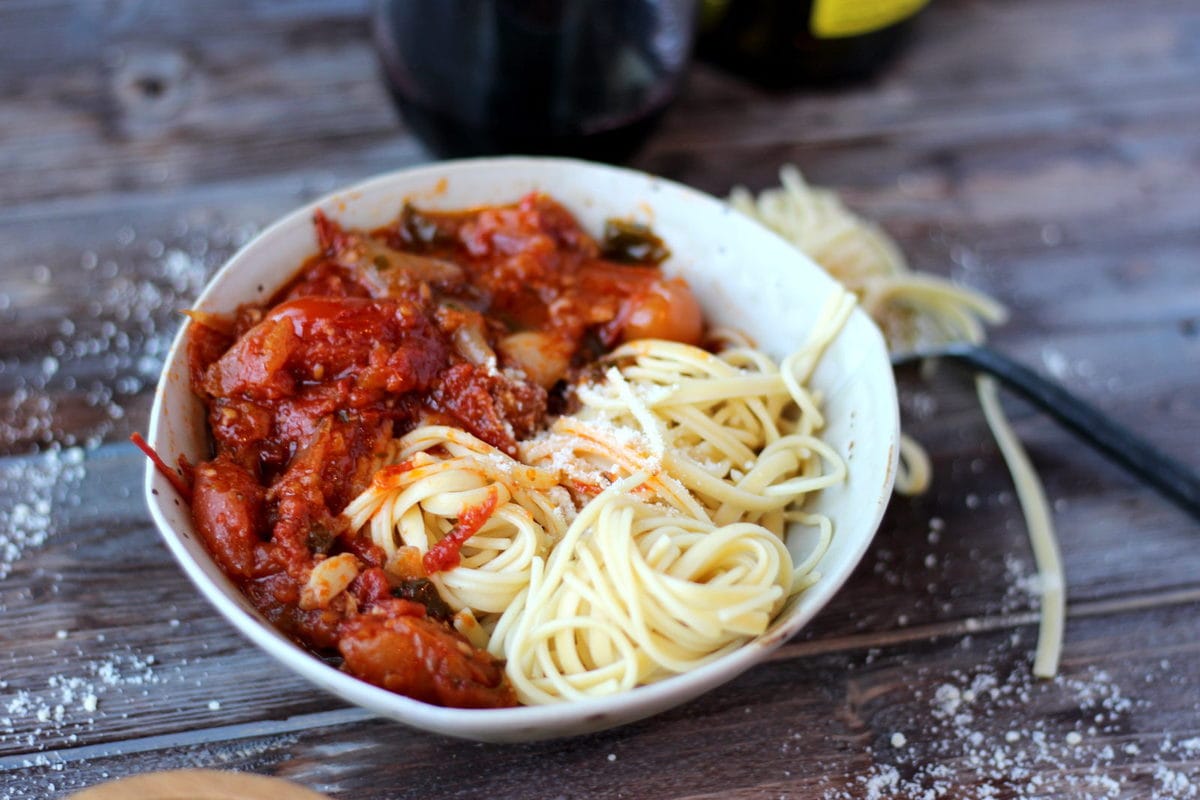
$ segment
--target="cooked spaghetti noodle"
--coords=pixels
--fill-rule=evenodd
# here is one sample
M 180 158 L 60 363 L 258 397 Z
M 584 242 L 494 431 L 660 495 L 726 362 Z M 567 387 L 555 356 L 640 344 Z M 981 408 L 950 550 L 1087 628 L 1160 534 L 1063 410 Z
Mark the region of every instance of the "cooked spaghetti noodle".
M 757 198 L 741 187 L 731 192 L 730 203 L 782 235 L 858 296 L 862 305 L 882 329 L 893 351 L 906 352 L 923 342 L 960 341 L 979 343 L 985 339 L 984 323 L 999 323 L 1005 318 L 1005 309 L 990 298 L 935 276 L 912 273 L 899 247 L 886 233 L 846 208 L 834 192 L 808 185 L 795 167 L 788 166 L 781 171 L 781 187 L 762 192 Z M 1042 615 L 1033 673 L 1050 678 L 1057 672 L 1065 616 L 1063 593 L 1065 583 L 1050 511 L 1039 479 L 1001 408 L 993 379 L 979 375 L 976 388 L 986 418 L 1012 476 L 1024 514 L 1042 585 L 1041 607 Z M 917 442 L 902 435 L 900 468 L 896 482 L 897 492 L 919 494 L 927 488 L 932 475 L 928 457 Z
M 400 546 L 412 547 L 423 557 L 453 530 L 467 510 L 484 505 L 491 507 L 490 515 L 459 550 L 460 564 L 452 570 L 427 572 L 430 580 L 453 610 L 492 613 L 504 611 L 527 584 L 534 557 L 544 556 L 565 531 L 564 503 L 553 492 L 557 485 L 554 476 L 519 462 L 462 430 L 445 426 L 422 426 L 396 442 L 387 458 L 396 464 L 377 471 L 370 488 L 350 503 L 343 513 L 355 530 L 368 525 L 372 541 L 388 555 L 391 571 L 401 571 L 396 563 Z
M 294 641 L 367 683 L 426 702 L 462 708 L 494 708 L 600 694 L 653 681 L 713 658 L 765 630 L 790 595 L 810 585 L 835 532 L 811 496 L 847 476 L 841 454 L 823 443 L 822 397 L 807 387 L 816 364 L 853 309 L 854 297 L 838 287 L 801 351 L 778 364 L 734 333 L 706 330 L 699 303 L 685 279 L 660 270 L 669 248 L 648 227 L 609 219 L 602 240 L 592 237 L 564 206 L 540 191 L 511 203 L 432 212 L 404 204 L 397 218 L 371 230 L 346 227 L 318 210 L 313 218 L 318 247 L 273 294 L 242 303 L 232 315 L 192 312 L 187 337 L 188 382 L 204 409 L 213 449 L 181 482 L 197 532 L 218 566 L 261 613 Z
M 733 338 L 719 354 L 676 342 L 637 339 L 607 355 L 603 379 L 577 387 L 578 410 L 560 417 L 548 431 L 519 443 L 519 461 L 457 429 L 424 425 L 395 443 L 382 457 L 388 463 L 344 512 L 354 529 L 369 528 L 373 542 L 389 554 L 389 568 L 402 572 L 406 549 L 425 557 L 444 540 L 457 535 L 474 508 L 488 507 L 488 515 L 461 544 L 460 564 L 428 575 L 450 607 L 478 625 L 490 653 L 500 659 L 521 703 L 540 704 L 623 691 L 707 663 L 764 631 L 790 595 L 816 581 L 815 568 L 834 535 L 831 520 L 806 508 L 807 497 L 846 478 L 844 460 L 819 437 L 825 424 L 820 396 L 806 388 L 814 368 L 853 310 L 854 298 L 840 289 L 823 309 L 805 346 L 779 363 Z M 815 528 L 817 546 L 797 566 L 784 541 L 789 524 Z
M 492 639 L 491 652 L 507 659 L 506 671 L 523 703 L 536 704 L 612 694 L 696 667 L 726 653 L 764 631 L 792 589 L 792 559 L 782 539 L 760 526 L 744 521 L 723 526 L 637 499 L 631 494 L 648 476 L 637 473 L 612 484 L 587 504 L 545 564 L 538 563 L 527 590 L 501 618 Z

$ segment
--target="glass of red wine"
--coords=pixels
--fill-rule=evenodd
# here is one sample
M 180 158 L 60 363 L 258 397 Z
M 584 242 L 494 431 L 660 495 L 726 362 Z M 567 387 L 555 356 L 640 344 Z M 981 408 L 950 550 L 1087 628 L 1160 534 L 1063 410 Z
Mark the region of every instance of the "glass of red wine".
M 387 85 L 407 124 L 432 152 L 442 157 L 507 153 L 565 155 L 617 162 L 634 154 L 677 93 L 691 54 L 696 24 L 695 0 L 378 0 L 373 13 L 373 35 Z

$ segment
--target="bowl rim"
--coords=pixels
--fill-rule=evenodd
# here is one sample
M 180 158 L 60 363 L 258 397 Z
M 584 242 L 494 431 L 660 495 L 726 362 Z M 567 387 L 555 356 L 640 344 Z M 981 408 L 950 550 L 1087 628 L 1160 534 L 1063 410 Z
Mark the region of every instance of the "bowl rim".
M 730 680 L 760 662 L 812 620 L 849 578 L 876 534 L 889 501 L 896 474 L 899 445 L 899 412 L 894 378 L 889 365 L 881 387 L 894 418 L 887 420 L 888 454 L 884 483 L 877 494 L 869 530 L 849 552 L 846 568 L 839 574 L 823 574 L 820 581 L 804 591 L 814 598 L 809 611 L 774 620 L 766 632 L 729 653 L 692 670 L 613 696 L 568 701 L 558 704 L 491 709 L 467 709 L 436 706 L 369 684 L 332 666 L 297 645 L 264 620 L 247 612 L 209 575 L 187 549 L 182 536 L 164 516 L 163 505 L 174 494 L 151 463 L 146 464 L 144 492 L 154 523 L 177 562 L 205 598 L 243 635 L 275 659 L 322 688 L 350 702 L 406 724 L 449 735 L 484 741 L 519 741 L 573 735 L 635 721 L 696 697 Z M 441 161 L 382 173 L 327 193 L 281 216 L 240 247 L 208 280 L 192 307 L 202 307 L 225 277 L 277 232 L 310 220 L 316 208 L 326 208 L 385 187 L 397 181 L 433 184 L 486 168 L 559 167 L 568 170 L 596 171 L 625 180 L 646 181 L 681 192 L 690 199 L 723 213 L 733 212 L 742 223 L 757 227 L 758 235 L 774 237 L 796 253 L 796 259 L 834 283 L 810 258 L 757 221 L 738 213 L 724 201 L 681 183 L 633 169 L 573 159 L 553 157 L 505 156 Z M 185 349 L 190 320 L 183 321 L 165 357 L 150 416 L 147 441 L 157 448 L 164 429 L 164 406 L 170 383 L 165 377 Z M 860 307 L 852 313 L 870 324 L 869 334 L 884 364 L 888 364 L 883 335 Z

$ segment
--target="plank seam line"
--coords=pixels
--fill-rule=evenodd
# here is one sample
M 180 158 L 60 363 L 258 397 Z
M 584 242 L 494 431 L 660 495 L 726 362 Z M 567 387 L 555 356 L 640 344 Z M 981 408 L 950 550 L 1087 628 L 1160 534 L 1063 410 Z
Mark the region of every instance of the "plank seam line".
M 990 617 L 973 618 L 864 634 L 790 643 L 777 650 L 768 660 L 774 661 L 869 648 L 894 646 L 917 641 L 931 641 L 939 638 L 980 634 L 1037 624 L 1040 615 L 1036 610 Z M 1067 622 L 1077 619 L 1140 611 L 1162 607 L 1200 602 L 1200 588 L 1188 588 L 1135 597 L 1113 598 L 1069 604 L 1067 610 Z
M 337 710 L 298 715 L 281 720 L 265 720 L 52 750 L 21 753 L 0 757 L 0 772 L 64 763 L 71 763 L 175 748 L 273 736 L 367 721 L 378 718 L 377 714 L 361 708 L 343 708 Z M 1035 611 L 978 620 L 971 624 L 964 620 L 937 625 L 921 626 L 895 631 L 786 645 L 766 660 L 774 661 L 869 647 L 895 645 L 914 640 L 913 633 L 922 634 L 921 639 L 930 640 L 946 636 L 965 635 L 990 632 L 1010 627 L 1035 624 L 1039 616 Z M 1076 604 L 1068 607 L 1068 619 L 1097 616 L 1164 606 L 1200 602 L 1200 589 L 1186 589 L 1129 599 L 1109 599 Z
M 376 718 L 377 714 L 362 708 L 353 707 L 298 715 L 279 720 L 265 720 L 199 729 L 46 751 L 17 754 L 0 757 L 0 772 L 7 772 L 25 768 L 100 759 L 168 749 L 282 735 L 290 733 L 367 721 Z

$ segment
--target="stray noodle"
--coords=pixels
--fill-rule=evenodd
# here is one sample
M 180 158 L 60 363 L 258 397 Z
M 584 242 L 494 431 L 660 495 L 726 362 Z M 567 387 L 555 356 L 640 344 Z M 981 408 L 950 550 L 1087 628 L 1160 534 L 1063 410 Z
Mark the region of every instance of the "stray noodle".
M 1006 317 L 1004 308 L 989 297 L 934 276 L 912 272 L 897 244 L 879 228 L 847 209 L 833 191 L 808 185 L 794 165 L 781 169 L 781 187 L 764 191 L 756 197 L 742 187 L 732 190 L 730 204 L 782 235 L 860 298 L 860 303 L 881 328 L 893 352 L 910 351 L 923 342 L 964 341 L 981 344 L 985 337 L 984 323 L 999 323 Z M 1052 677 L 1057 673 L 1065 623 L 1064 576 L 1051 515 L 1040 480 L 1002 410 L 993 378 L 981 375 L 976 379 L 977 393 L 986 418 L 1012 476 L 1026 522 L 1041 581 L 1041 618 L 1033 671 L 1038 677 Z M 932 475 L 928 456 L 918 443 L 902 434 L 896 490 L 903 494 L 918 494 L 927 490 Z

